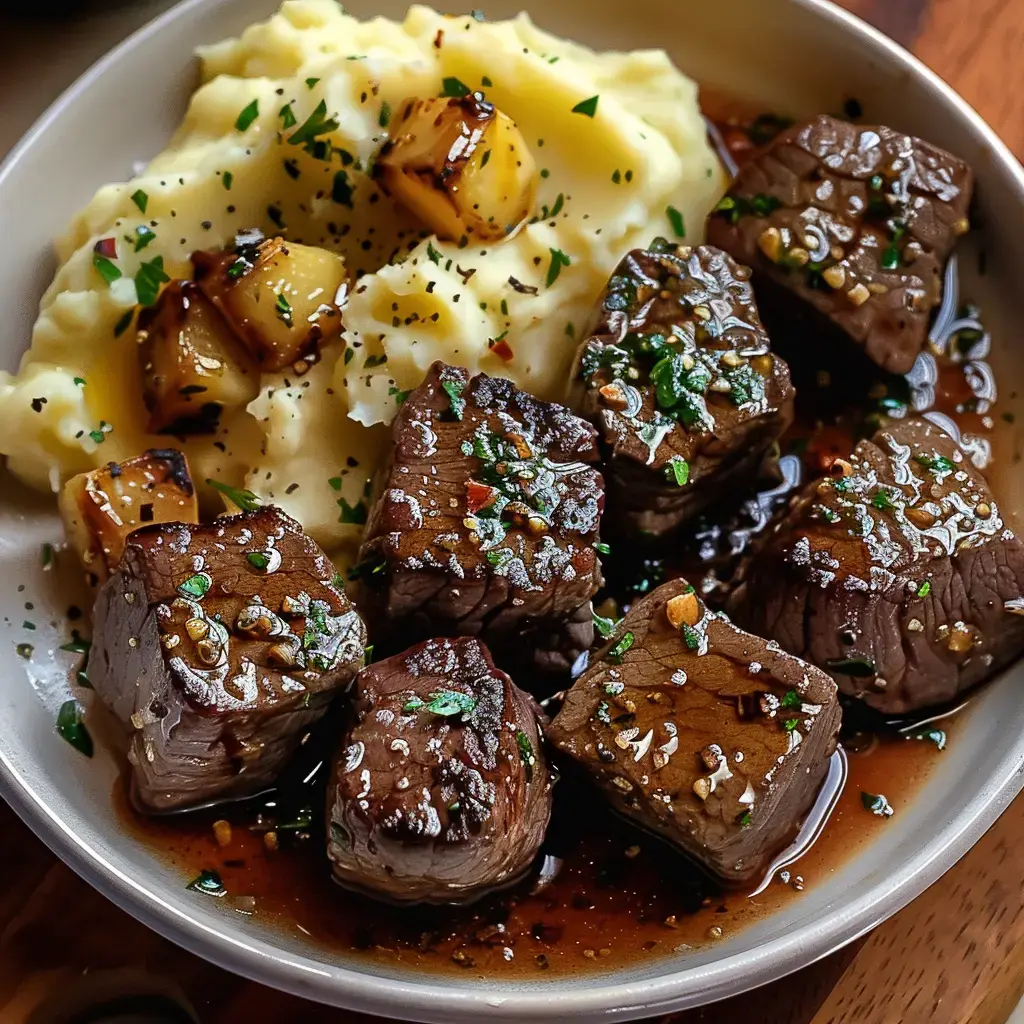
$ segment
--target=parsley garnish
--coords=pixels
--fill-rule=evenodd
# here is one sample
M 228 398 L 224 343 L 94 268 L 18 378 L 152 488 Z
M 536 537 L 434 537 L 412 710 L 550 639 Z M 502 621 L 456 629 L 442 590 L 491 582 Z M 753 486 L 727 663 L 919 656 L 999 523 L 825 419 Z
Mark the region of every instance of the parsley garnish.
M 118 337 L 128 328 L 132 321 L 134 314 L 134 309 L 129 309 L 120 317 L 114 327 L 114 338 Z M 75 378 L 75 383 L 82 379 Z
M 411 391 L 409 390 L 401 390 L 395 387 L 389 387 L 388 394 L 395 397 L 396 406 L 401 406 L 407 399 Z
M 122 277 L 122 272 L 111 260 L 98 253 L 93 253 L 93 265 L 107 284 L 111 284 L 114 281 Z
M 288 129 L 297 124 L 297 119 L 294 114 L 291 104 L 287 102 L 279 111 L 279 116 L 282 120 L 282 129 Z
M 930 471 L 936 474 L 949 473 L 953 471 L 955 467 L 952 461 L 944 456 L 938 455 L 932 457 L 925 455 L 916 455 L 914 460 Z
M 796 690 L 788 690 L 781 701 L 781 707 L 788 709 L 797 709 L 801 707 L 801 700 Z
M 136 274 L 135 279 L 136 292 L 139 303 L 144 306 L 152 306 L 156 301 L 162 284 L 170 280 L 163 268 L 163 257 L 159 255 L 150 261 L 141 264 Z
M 151 243 L 156 237 L 155 233 L 147 225 L 139 225 L 136 230 L 136 237 L 134 247 L 135 251 L 139 252 Z
M 204 870 L 187 885 L 187 889 L 218 898 L 224 897 L 228 893 L 218 873 L 211 870 Z
M 275 311 L 279 319 L 283 321 L 290 329 L 293 325 L 293 308 L 284 293 L 278 293 L 276 296 Z
M 826 665 L 829 670 L 837 673 L 854 677 L 870 677 L 876 675 L 876 669 L 873 660 L 856 656 L 852 657 L 826 659 Z
M 389 125 L 391 119 L 392 113 L 390 104 L 385 100 L 382 104 L 378 119 L 380 127 L 385 128 Z
M 385 364 L 387 361 L 387 355 L 368 355 L 364 361 L 364 368 L 373 368 Z
M 684 217 L 680 211 L 671 205 L 666 208 L 666 216 L 676 236 L 684 239 L 686 235 Z
M 688 462 L 680 456 L 673 456 L 665 466 L 665 475 L 669 482 L 681 487 L 688 483 L 690 468 Z
M 78 386 L 85 386 L 86 382 L 85 378 L 77 377 L 73 377 L 73 383 Z
M 533 768 L 536 763 L 536 758 L 531 741 L 523 730 L 517 729 L 515 735 L 517 746 L 521 760 L 525 768 L 525 774 L 527 782 L 532 781 L 532 776 Z
M 924 581 L 917 591 L 917 596 L 923 598 L 928 596 L 931 591 L 931 585 L 930 581 Z
M 222 176 L 222 184 L 226 190 L 231 190 L 233 179 L 233 175 L 231 171 L 225 171 Z
M 60 736 L 88 758 L 93 756 L 93 741 L 82 719 L 82 709 L 76 700 L 72 699 L 62 703 L 57 716 L 56 730 Z
M 199 572 L 191 576 L 185 580 L 176 588 L 179 593 L 186 597 L 194 598 L 198 600 L 203 598 L 208 592 L 212 583 L 211 577 L 206 572 Z
M 594 542 L 592 546 L 598 553 L 605 555 L 609 555 L 611 550 L 610 545 L 604 542 Z
M 740 814 L 737 820 L 741 827 L 745 828 L 751 825 L 752 819 L 752 814 L 750 810 L 746 810 Z
M 744 365 L 727 372 L 725 376 L 731 387 L 729 394 L 731 399 L 738 405 L 762 401 L 765 396 L 764 378 L 749 365 Z
M 146 192 L 140 189 L 134 192 L 131 196 L 131 199 L 142 213 L 145 213 L 148 205 L 148 196 Z
M 861 800 L 864 808 L 877 816 L 888 818 L 894 814 L 894 810 L 885 796 L 880 794 L 876 795 L 861 791 Z
M 606 655 L 607 659 L 615 663 L 621 663 L 624 655 L 634 645 L 635 637 L 632 631 L 626 631 L 623 635 L 609 650 Z
M 259 112 L 258 100 L 255 99 L 239 113 L 235 123 L 235 128 L 239 131 L 245 132 L 258 116 Z
M 225 495 L 237 508 L 243 511 L 254 511 L 260 508 L 262 504 L 259 498 L 249 490 L 236 488 L 213 479 L 207 478 L 204 483 Z
M 472 713 L 477 705 L 477 700 L 470 695 L 454 690 L 442 689 L 429 694 L 429 702 L 424 702 L 419 698 L 413 698 L 404 706 L 403 710 L 421 710 L 443 717 L 452 717 L 458 715 L 466 716 Z
M 599 100 L 599 95 L 594 96 L 582 101 L 572 108 L 572 112 L 585 115 L 591 118 L 595 116 Z
M 442 387 L 449 397 L 451 411 L 455 419 L 462 421 L 466 403 L 463 397 L 464 383 L 460 381 L 446 380 L 442 382 Z
M 571 258 L 559 249 L 550 248 L 549 250 L 551 257 L 551 262 L 547 273 L 546 282 L 546 286 L 550 288 L 558 278 L 563 266 L 569 266 L 571 263 Z
M 43 543 L 41 550 L 41 563 L 44 570 L 52 564 L 54 552 L 53 545 L 49 543 Z
M 361 525 L 365 524 L 367 520 L 368 510 L 365 502 L 360 501 L 353 505 L 349 504 L 343 496 L 336 500 L 341 511 L 339 518 L 340 523 Z
M 101 420 L 97 429 L 95 429 L 89 432 L 89 436 L 97 445 L 104 442 L 106 433 L 110 432 L 113 428 L 105 421 Z
M 795 731 L 800 723 L 800 719 L 788 719 L 783 722 L 785 731 L 790 732 Z
M 352 209 L 353 205 L 352 197 L 354 192 L 354 187 L 350 184 L 347 172 L 343 169 L 337 171 L 334 176 L 332 186 L 332 200 L 336 203 L 340 204 Z
M 321 101 L 307 119 L 288 139 L 288 144 L 301 146 L 316 157 L 315 145 L 319 136 L 329 134 L 337 130 L 339 124 L 335 119 L 327 117 L 327 109 L 325 100 Z
M 443 255 L 433 246 L 432 242 L 428 242 L 427 255 L 431 262 L 437 265 L 439 265 Z
M 604 639 L 609 639 L 614 634 L 622 620 L 598 615 L 596 611 L 591 613 L 593 614 L 593 621 L 595 629 L 598 635 Z
M 269 558 L 264 552 L 248 552 L 246 555 L 247 562 L 256 569 L 261 571 L 266 570 L 269 564 Z
M 702 637 L 700 632 L 694 627 L 684 622 L 681 626 L 681 633 L 686 647 L 690 650 L 699 650 Z
M 895 506 L 892 500 L 887 492 L 880 490 L 872 497 L 872 504 L 875 508 L 883 511 L 892 510 Z
M 469 94 L 472 91 L 461 80 L 456 77 L 445 77 L 442 81 L 442 95 L 448 97 L 457 98 L 461 98 Z

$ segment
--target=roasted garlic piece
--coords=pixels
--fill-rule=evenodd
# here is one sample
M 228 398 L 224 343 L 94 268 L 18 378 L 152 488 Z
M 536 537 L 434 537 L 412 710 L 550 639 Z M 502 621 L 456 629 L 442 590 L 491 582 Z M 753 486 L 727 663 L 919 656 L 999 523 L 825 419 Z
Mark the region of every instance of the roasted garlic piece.
M 200 287 L 223 314 L 231 326 L 265 371 L 277 371 L 293 366 L 300 371 L 316 360 L 320 345 L 341 333 L 341 309 L 346 299 L 347 277 L 344 258 L 327 250 L 286 241 L 278 237 L 265 240 L 258 231 L 237 237 L 234 250 L 195 253 L 192 258 Z
M 128 535 L 138 528 L 153 523 L 198 522 L 197 500 L 185 456 L 177 449 L 154 449 L 119 463 L 111 462 L 95 470 L 77 475 L 67 482 L 58 501 L 68 539 L 95 583 L 103 581 L 120 561 Z
M 147 428 L 150 432 L 201 433 L 215 431 L 222 410 L 242 407 L 257 396 L 259 384 L 259 373 L 246 356 L 226 322 L 193 282 L 173 281 L 166 287 L 155 305 L 142 311 L 138 324 L 139 359 L 143 382 L 143 397 L 150 414 Z
M 394 125 L 392 139 L 383 146 L 373 171 L 383 190 L 413 213 L 442 240 L 490 242 L 502 239 L 530 214 L 533 204 L 536 173 L 535 161 L 515 123 L 483 98 L 481 92 L 458 98 L 411 99 L 405 103 Z

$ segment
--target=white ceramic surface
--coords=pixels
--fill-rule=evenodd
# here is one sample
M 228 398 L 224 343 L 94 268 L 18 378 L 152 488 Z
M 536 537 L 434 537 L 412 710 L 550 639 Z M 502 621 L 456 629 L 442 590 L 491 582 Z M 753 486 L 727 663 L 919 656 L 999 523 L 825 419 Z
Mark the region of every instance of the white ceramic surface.
M 867 852 L 814 884 L 783 911 L 717 945 L 682 957 L 655 959 L 633 969 L 513 984 L 375 968 L 290 938 L 183 890 L 183 879 L 151 852 L 122 838 L 109 799 L 118 772 L 114 743 L 98 727 L 98 753 L 89 763 L 53 732 L 54 718 L 77 657 L 56 650 L 66 635 L 65 608 L 82 597 L 65 576 L 41 569 L 40 544 L 61 539 L 51 506 L 0 477 L 0 790 L 44 841 L 110 898 L 168 937 L 230 969 L 317 1000 L 406 1019 L 450 1023 L 491 1018 L 524 1021 L 628 1019 L 704 1003 L 754 987 L 803 966 L 863 933 L 917 895 L 971 846 L 1024 785 L 1024 666 L 1017 666 L 983 692 L 921 795 L 897 815 Z M 666 46 L 683 69 L 709 85 L 757 100 L 759 107 L 801 114 L 840 109 L 845 96 L 859 97 L 867 116 L 925 136 L 970 160 L 978 172 L 979 207 L 989 271 L 979 280 L 967 249 L 964 293 L 982 302 L 995 335 L 994 360 L 1004 394 L 1017 391 L 1016 423 L 1024 424 L 1024 352 L 1012 350 L 1024 255 L 1024 171 L 975 113 L 911 57 L 862 23 L 820 0 L 680 0 L 668 6 L 659 0 L 538 0 L 524 3 L 542 26 L 599 47 Z M 158 153 L 176 125 L 195 77 L 191 51 L 272 12 L 275 0 L 188 0 L 130 38 L 86 74 L 47 112 L 0 169 L 0 301 L 5 311 L 0 363 L 13 370 L 26 343 L 38 299 L 53 270 L 49 241 L 102 182 L 128 177 L 133 161 Z M 1005 513 L 1019 533 L 1024 525 L 1024 474 L 1004 474 L 996 486 Z M 356 14 L 402 14 L 401 2 L 352 2 L 345 5 Z M 489 17 L 511 15 L 524 4 L 511 0 L 488 3 Z M 31 661 L 16 657 L 14 645 L 27 640 L 36 646 Z M 1023 445 L 1019 436 L 1005 438 L 1004 454 Z M 31 636 L 20 626 L 27 616 L 39 624 Z

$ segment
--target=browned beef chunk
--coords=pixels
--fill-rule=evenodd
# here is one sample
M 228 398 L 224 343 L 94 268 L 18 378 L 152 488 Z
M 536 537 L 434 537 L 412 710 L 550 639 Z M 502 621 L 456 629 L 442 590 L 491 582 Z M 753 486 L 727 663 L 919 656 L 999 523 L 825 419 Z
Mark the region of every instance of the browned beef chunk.
M 734 483 L 753 472 L 767 447 L 782 434 L 792 418 L 793 395 L 787 364 L 772 353 L 755 304 L 748 271 L 736 265 L 728 255 L 710 247 L 676 248 L 665 243 L 658 251 L 634 250 L 622 260 L 603 295 L 596 333 L 580 348 L 579 377 L 585 388 L 581 401 L 584 414 L 598 426 L 606 452 L 609 515 L 629 532 L 660 536 L 680 525 Z
M 749 883 L 785 845 L 815 798 L 836 745 L 840 714 L 835 685 L 824 673 L 709 611 L 685 580 L 673 580 L 632 606 L 614 635 L 569 692 L 562 709 L 547 731 L 550 740 L 582 765 L 622 813 L 669 840 L 729 884 Z
M 334 694 L 349 684 L 364 661 L 365 626 L 349 602 L 329 560 L 297 523 L 275 508 L 267 507 L 204 524 L 164 524 L 137 530 L 128 537 L 121 562 L 100 591 L 94 609 L 94 637 L 88 664 L 89 679 L 103 700 L 132 732 L 129 751 L 134 802 L 144 811 L 163 812 L 249 795 L 271 784 L 309 726 L 322 715 Z
M 809 316 L 810 341 L 819 348 L 834 347 L 835 335 L 845 335 L 862 346 L 873 361 L 892 373 L 908 373 L 926 340 L 930 315 L 940 298 L 942 270 L 958 236 L 966 232 L 974 176 L 966 163 L 929 143 L 882 126 L 857 126 L 823 115 L 781 133 L 741 169 L 729 193 L 708 221 L 708 240 L 755 270 L 755 284 L 766 322 L 777 344 L 798 309 Z
M 517 646 L 522 632 L 581 631 L 566 624 L 588 602 L 603 581 L 594 548 L 603 504 L 602 475 L 590 465 L 599 456 L 593 428 L 561 406 L 542 402 L 515 388 L 510 381 L 481 374 L 470 379 L 466 370 L 437 363 L 402 405 L 394 423 L 392 453 L 370 516 L 357 570 L 366 590 L 361 602 L 380 641 L 393 644 L 429 635 L 483 635 L 497 655 Z M 586 648 L 593 638 L 584 613 L 583 638 L 578 635 L 570 646 Z
M 926 420 L 908 419 L 881 429 L 872 440 L 859 443 L 848 460 L 837 460 L 834 477 L 810 485 L 752 562 L 729 610 L 743 626 L 776 640 L 784 648 L 829 670 L 845 693 L 862 698 L 883 712 L 900 713 L 945 702 L 998 670 L 1024 652 L 1024 547 L 1003 521 L 986 482 L 950 436 Z
M 528 869 L 544 837 L 551 810 L 551 783 L 540 741 L 539 708 L 494 665 L 485 644 L 474 638 L 433 639 L 363 670 L 356 681 L 354 715 L 337 756 L 328 796 L 328 851 L 336 881 L 393 902 L 465 903 L 518 880 Z

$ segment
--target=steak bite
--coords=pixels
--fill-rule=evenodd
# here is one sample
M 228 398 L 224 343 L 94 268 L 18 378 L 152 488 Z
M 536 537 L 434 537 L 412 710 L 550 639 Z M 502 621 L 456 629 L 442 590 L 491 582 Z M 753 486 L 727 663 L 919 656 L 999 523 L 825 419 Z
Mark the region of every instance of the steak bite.
M 354 716 L 336 757 L 328 798 L 328 853 L 337 882 L 395 902 L 457 903 L 470 901 L 495 888 L 511 885 L 526 873 L 543 840 L 550 815 L 552 785 L 540 740 L 539 707 L 494 665 L 485 644 L 474 638 L 432 639 L 361 671 L 355 686 Z
M 968 164 L 929 143 L 882 126 L 856 126 L 823 114 L 779 134 L 740 170 L 730 190 L 708 221 L 708 240 L 755 270 L 755 287 L 773 338 L 785 334 L 776 327 L 790 321 L 796 295 L 798 310 L 811 316 L 808 329 L 816 348 L 831 343 L 829 336 L 844 335 L 861 345 L 876 364 L 893 373 L 907 374 L 926 341 L 931 312 L 940 300 L 943 268 L 958 236 L 966 232 L 974 177 Z
M 686 580 L 677 579 L 661 586 L 632 607 L 586 673 L 573 686 L 547 734 L 556 747 L 575 758 L 596 781 L 621 813 L 674 844 L 728 884 L 748 884 L 784 846 L 815 799 L 835 746 L 841 716 L 835 686 L 825 673 L 780 650 L 776 644 L 746 633 L 706 607 Z
M 603 481 L 592 464 L 598 455 L 594 429 L 560 405 L 544 403 L 519 390 L 510 382 L 435 362 L 422 385 L 408 396 L 395 418 L 391 458 L 381 477 L 355 572 L 365 583 L 360 603 L 375 626 L 375 639 L 385 642 L 396 636 L 402 641 L 430 635 L 483 635 L 496 653 L 515 645 L 523 631 L 561 629 L 591 598 L 603 582 L 594 546 L 603 506 Z M 568 628 L 585 650 L 592 640 L 592 624 L 581 641 L 578 624 Z
M 129 535 L 122 560 L 98 594 L 94 610 L 94 636 L 88 663 L 89 680 L 104 702 L 131 731 L 132 800 L 143 812 L 166 812 L 250 795 L 271 784 L 300 741 L 305 729 L 321 716 L 334 695 L 352 681 L 364 659 L 365 627 L 348 600 L 329 560 L 294 520 L 272 506 L 203 524 L 165 524 L 140 529 Z
M 740 267 L 726 254 L 708 246 L 675 248 L 659 241 L 657 249 L 632 251 L 624 258 L 607 284 L 594 334 L 581 346 L 578 375 L 585 388 L 581 400 L 583 412 L 599 429 L 606 455 L 610 515 L 629 531 L 659 536 L 674 529 L 755 469 L 764 452 L 793 419 L 793 391 L 786 362 L 771 353 L 769 339 L 761 323 L 746 268 Z
M 1024 546 L 1004 523 L 984 478 L 948 434 L 926 420 L 910 419 L 892 423 L 856 446 L 849 460 L 836 460 L 831 478 L 810 485 L 750 564 L 729 610 L 743 626 L 776 640 L 784 648 L 830 671 L 843 691 L 887 713 L 901 713 L 946 702 L 1005 666 L 1024 650 Z

